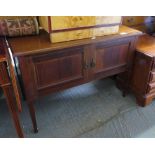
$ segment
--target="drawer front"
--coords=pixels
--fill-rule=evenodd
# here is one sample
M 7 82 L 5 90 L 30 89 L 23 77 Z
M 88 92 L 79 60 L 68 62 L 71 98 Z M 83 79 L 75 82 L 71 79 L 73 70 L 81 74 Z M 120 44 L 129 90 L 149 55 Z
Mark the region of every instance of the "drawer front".
M 155 93 L 155 83 L 152 83 L 148 84 L 147 94 L 148 93 Z
M 144 17 L 145 18 L 144 16 L 140 17 L 134 16 L 136 17 L 132 16 L 126 16 L 124 17 L 123 18 L 123 24 L 129 26 L 131 26 L 144 23 L 144 19 L 145 21 Z
M 155 82 L 155 72 L 151 72 L 150 75 L 150 82 Z
M 155 58 L 153 58 L 152 61 L 152 69 L 151 70 L 155 72 Z

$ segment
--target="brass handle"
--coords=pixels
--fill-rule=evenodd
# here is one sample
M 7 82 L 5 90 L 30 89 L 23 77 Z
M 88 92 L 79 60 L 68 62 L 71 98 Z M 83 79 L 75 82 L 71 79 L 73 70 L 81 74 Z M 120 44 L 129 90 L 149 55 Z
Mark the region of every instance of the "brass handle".
M 95 59 L 92 59 L 90 64 L 90 68 L 94 68 L 96 65 L 95 61 L 93 60 Z
M 86 62 L 84 62 L 84 69 L 94 68 L 96 65 L 95 61 L 94 60 L 93 58 L 89 64 Z

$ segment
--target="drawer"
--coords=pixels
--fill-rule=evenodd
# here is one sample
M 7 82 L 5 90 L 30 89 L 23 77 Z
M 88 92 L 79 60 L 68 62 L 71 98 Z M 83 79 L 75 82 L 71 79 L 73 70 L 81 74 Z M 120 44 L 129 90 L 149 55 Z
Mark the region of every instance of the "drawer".
M 123 18 L 123 24 L 129 26 L 139 25 L 144 23 L 145 22 L 145 18 L 147 17 L 143 16 L 139 17 L 141 16 L 126 16 L 124 17 Z
M 155 58 L 153 58 L 152 61 L 152 69 L 151 70 L 155 72 Z
M 150 82 L 155 82 L 155 72 L 151 72 L 150 75 Z
M 153 93 L 154 92 L 155 94 L 155 83 L 150 83 L 149 85 L 148 83 L 147 93 Z

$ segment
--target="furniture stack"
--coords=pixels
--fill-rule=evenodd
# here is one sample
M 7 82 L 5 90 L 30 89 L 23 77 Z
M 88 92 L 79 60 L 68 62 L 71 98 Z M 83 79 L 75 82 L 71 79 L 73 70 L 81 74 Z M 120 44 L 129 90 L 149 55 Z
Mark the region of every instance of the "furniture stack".
M 119 29 L 119 25 L 121 24 L 121 16 L 40 16 L 39 19 L 40 25 L 49 33 L 51 42 L 54 43 L 80 39 L 89 38 L 94 38 L 98 36 L 101 36 L 115 34 L 117 33 Z
M 40 17 L 40 22 L 46 31 L 41 30 L 39 35 L 12 38 L 8 38 L 8 48 L 12 49 L 6 53 L 8 53 L 6 57 L 9 65 L 10 59 L 12 63 L 14 63 L 17 70 L 11 69 L 10 75 L 20 74 L 22 84 L 19 86 L 23 88 L 23 93 L 26 99 L 33 125 L 34 132 L 38 132 L 34 103 L 42 96 L 76 86 L 99 79 L 116 75 L 116 82 L 118 87 L 122 90 L 123 94 L 132 90 L 136 97 L 139 105 L 144 106 L 150 103 L 155 96 L 155 52 L 155 39 L 147 35 L 141 36 L 142 32 L 123 25 L 119 26 L 122 17 L 117 17 L 110 20 L 103 20 L 103 17 L 97 17 L 93 16 L 87 17 L 82 16 L 74 17 L 75 16 L 67 17 L 56 17 L 52 16 L 46 17 Z M 18 88 L 13 82 L 11 82 L 16 96 L 18 96 L 16 100 L 19 103 Z M 15 76 L 11 76 L 11 80 L 16 81 Z M 100 22 L 97 20 L 102 19 Z M 18 104 L 20 110 L 20 104 Z

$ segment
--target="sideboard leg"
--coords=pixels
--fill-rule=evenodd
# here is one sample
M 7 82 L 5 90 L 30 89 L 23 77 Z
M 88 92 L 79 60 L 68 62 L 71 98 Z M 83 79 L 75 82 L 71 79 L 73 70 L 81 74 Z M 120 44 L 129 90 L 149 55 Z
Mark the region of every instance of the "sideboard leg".
M 31 118 L 33 126 L 34 132 L 35 133 L 39 132 L 38 131 L 37 123 L 36 118 L 35 111 L 34 107 L 33 102 L 28 102 L 28 106 Z
M 126 97 L 127 93 L 127 91 L 126 90 L 122 90 L 122 96 L 125 97 Z
M 126 97 L 129 92 L 128 88 L 129 89 L 128 87 L 123 80 L 118 77 L 117 76 L 116 80 L 115 84 L 116 82 L 116 87 L 122 92 L 122 96 L 125 97 Z
M 139 106 L 144 107 L 148 105 L 152 102 L 153 98 L 148 96 L 147 98 L 145 95 L 140 95 L 134 94 L 136 98 L 136 101 Z

